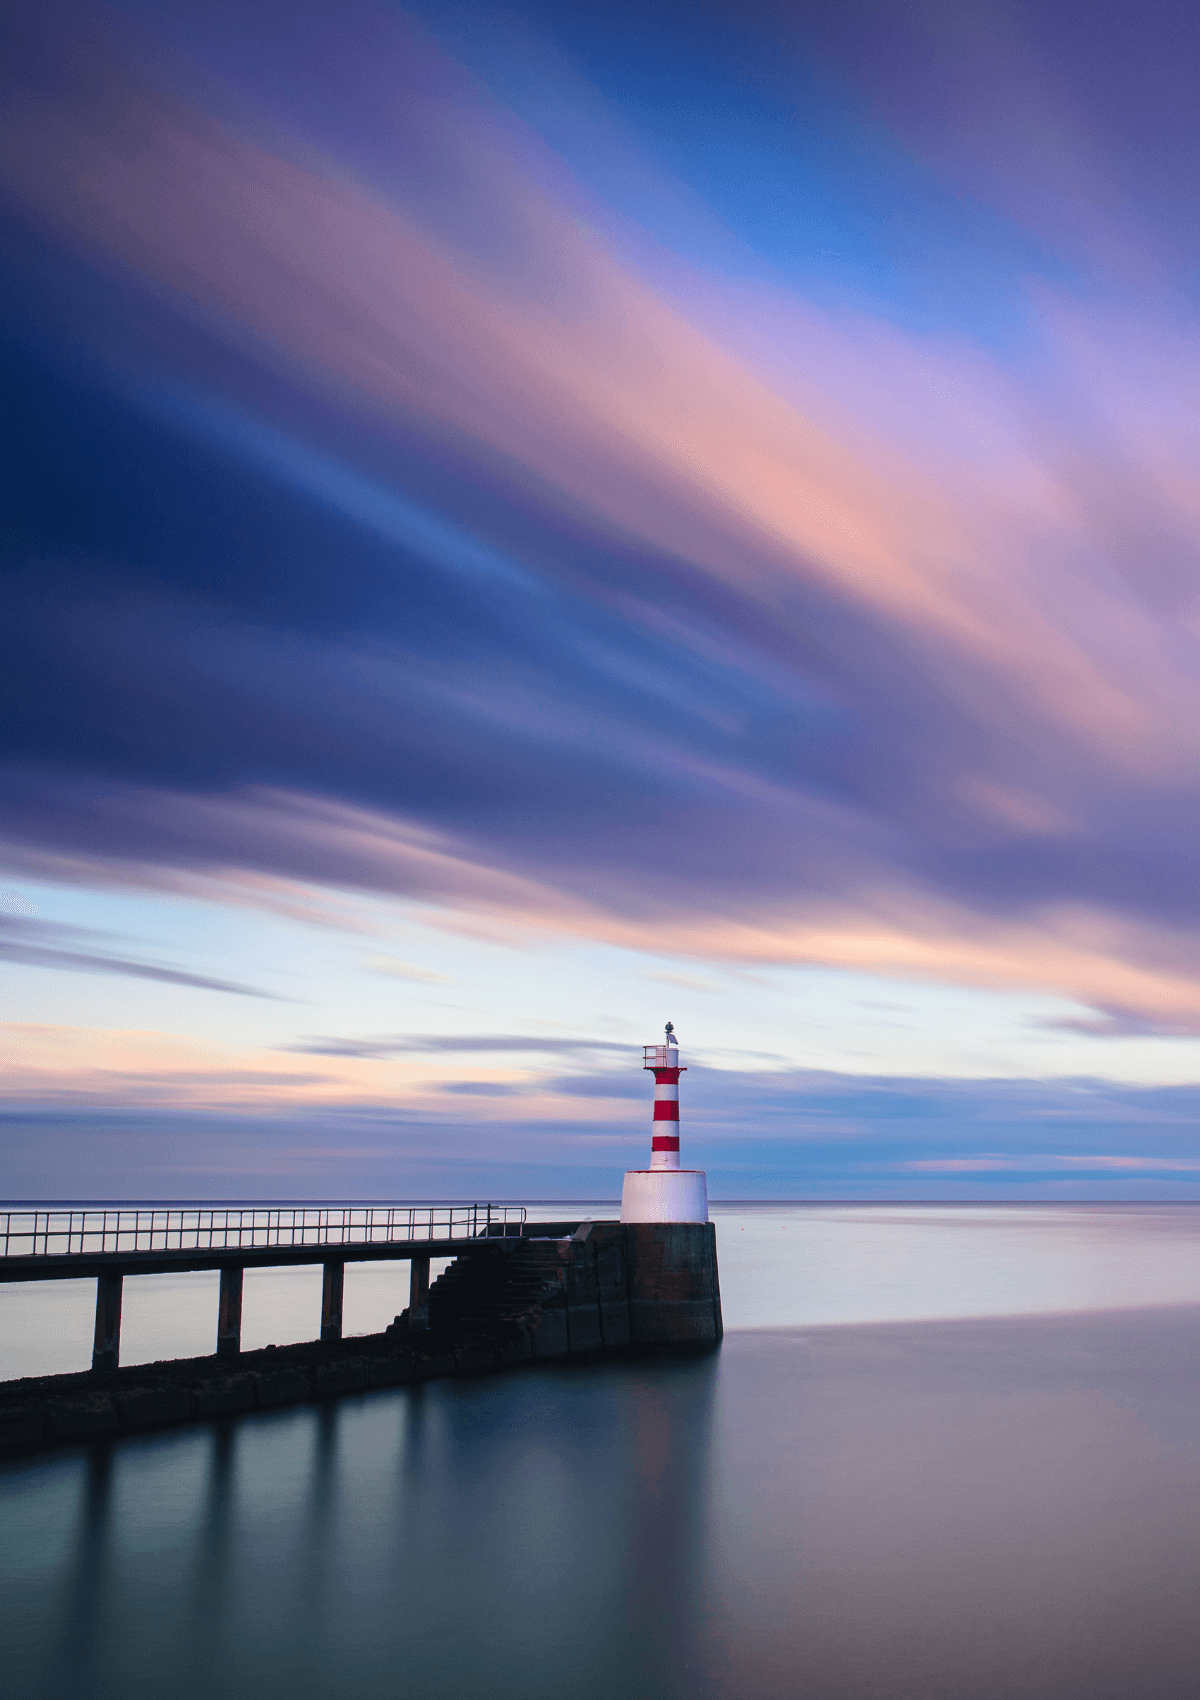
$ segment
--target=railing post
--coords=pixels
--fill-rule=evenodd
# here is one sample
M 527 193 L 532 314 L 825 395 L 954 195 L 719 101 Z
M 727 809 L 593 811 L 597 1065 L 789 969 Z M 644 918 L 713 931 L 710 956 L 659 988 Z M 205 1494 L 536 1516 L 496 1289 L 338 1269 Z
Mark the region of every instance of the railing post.
M 104 1272 L 97 1277 L 97 1294 L 92 1368 L 94 1372 L 115 1371 L 119 1366 L 120 1331 L 123 1277 L 120 1270 Z
M 428 1301 L 430 1266 L 430 1258 L 414 1256 L 410 1262 L 410 1282 L 409 1325 L 410 1329 L 423 1329 L 428 1327 Z
M 336 1261 L 326 1261 L 323 1266 L 322 1304 L 320 1337 L 323 1342 L 341 1340 L 342 1334 L 343 1302 L 345 1262 L 340 1259 Z
M 216 1354 L 218 1358 L 234 1357 L 240 1355 L 240 1343 L 243 1285 L 243 1267 L 238 1265 L 221 1265 L 220 1280 Z

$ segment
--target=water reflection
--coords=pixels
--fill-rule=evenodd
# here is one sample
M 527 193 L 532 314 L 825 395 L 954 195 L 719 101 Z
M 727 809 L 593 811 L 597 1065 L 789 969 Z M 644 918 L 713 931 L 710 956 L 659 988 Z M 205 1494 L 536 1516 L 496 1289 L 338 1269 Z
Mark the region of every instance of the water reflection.
M 91 1450 L 80 1463 L 81 1494 L 73 1558 L 67 1567 L 58 1615 L 59 1630 L 54 1651 L 55 1674 L 50 1685 L 55 1693 L 77 1693 L 78 1674 L 90 1664 L 91 1652 L 115 1606 L 111 1598 L 111 1566 L 109 1562 L 110 1516 L 113 1479 L 112 1448 L 102 1444 Z
M 386 1393 L 32 1462 L 0 1472 L 0 1667 L 13 1693 L 120 1700 L 412 1693 L 425 1697 L 702 1697 L 997 1696 L 1191 1699 L 1200 1662 L 1200 1309 L 1087 1316 L 746 1332 L 706 1359 L 542 1371 Z
M 693 1664 L 702 1615 L 696 1558 L 705 1538 L 717 1361 L 711 1359 L 630 1370 L 559 1373 L 421 1389 L 275 1418 L 237 1420 L 169 1440 L 175 1470 L 162 1471 L 164 1445 L 133 1441 L 11 1472 L 4 1536 L 18 1552 L 37 1511 L 44 1470 L 72 1468 L 81 1495 L 68 1558 L 57 1570 L 30 1564 L 16 1581 L 31 1600 L 50 1585 L 59 1594 L 53 1633 L 39 1644 L 11 1617 L 2 1632 L 9 1669 L 24 1669 L 29 1692 L 80 1695 L 319 1695 L 402 1680 L 427 1694 L 552 1692 L 564 1681 L 587 1694 L 601 1669 L 642 1693 L 672 1692 L 676 1674 Z M 145 1535 L 174 1517 L 176 1540 L 157 1546 Z M 171 1492 L 203 1466 L 203 1492 Z
M 680 1369 L 673 1377 L 643 1376 L 635 1398 L 625 1402 L 622 1413 L 627 1426 L 616 1468 L 623 1471 L 625 1494 L 622 1522 L 613 1529 L 614 1547 L 610 1562 L 626 1569 L 628 1579 L 625 1624 L 630 1665 L 638 1672 L 646 1693 L 669 1693 L 693 1669 L 702 1641 L 701 1555 L 708 1517 L 715 1366 L 711 1359 L 702 1368 Z
M 193 1545 L 193 1560 L 182 1575 L 190 1624 L 186 1639 L 187 1661 L 201 1683 L 208 1682 L 212 1693 L 219 1692 L 219 1627 L 227 1618 L 235 1580 L 234 1531 L 235 1468 L 239 1429 L 237 1423 L 225 1418 L 214 1423 L 205 1437 L 208 1453 L 207 1484 L 200 1520 Z

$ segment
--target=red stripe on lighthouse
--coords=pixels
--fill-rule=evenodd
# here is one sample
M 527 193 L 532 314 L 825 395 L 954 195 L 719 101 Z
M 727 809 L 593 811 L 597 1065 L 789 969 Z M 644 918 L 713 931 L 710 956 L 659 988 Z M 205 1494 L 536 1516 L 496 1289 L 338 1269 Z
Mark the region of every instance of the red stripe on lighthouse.
M 684 1069 L 680 1062 L 677 1048 L 665 1046 L 645 1046 L 644 1053 L 644 1067 L 654 1075 L 655 1085 L 652 1130 L 652 1149 L 651 1168 L 661 1172 L 679 1171 L 680 1166 L 679 1111 L 679 1080 Z

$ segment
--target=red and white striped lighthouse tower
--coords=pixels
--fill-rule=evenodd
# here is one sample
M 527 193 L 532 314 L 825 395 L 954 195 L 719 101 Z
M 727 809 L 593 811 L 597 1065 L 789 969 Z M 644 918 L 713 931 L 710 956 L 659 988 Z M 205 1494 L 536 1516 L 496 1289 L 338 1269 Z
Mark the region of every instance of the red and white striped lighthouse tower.
M 679 1111 L 679 1077 L 684 1071 L 672 1023 L 666 1025 L 666 1044 L 645 1046 L 643 1068 L 654 1072 L 655 1084 L 650 1169 L 626 1171 L 621 1206 L 621 1222 L 708 1222 L 706 1176 L 703 1171 L 682 1169 L 680 1161 Z

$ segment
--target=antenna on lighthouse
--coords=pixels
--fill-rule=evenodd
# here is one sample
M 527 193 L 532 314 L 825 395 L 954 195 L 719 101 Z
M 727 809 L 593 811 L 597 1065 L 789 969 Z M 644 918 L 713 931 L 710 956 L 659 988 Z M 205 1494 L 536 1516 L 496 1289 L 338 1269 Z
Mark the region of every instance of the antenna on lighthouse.
M 672 1021 L 665 1024 L 665 1043 L 643 1046 L 643 1068 L 654 1073 L 655 1081 L 651 1161 L 648 1169 L 626 1171 L 622 1196 L 621 1222 L 708 1222 L 706 1177 L 703 1171 L 682 1169 L 680 1158 L 679 1115 L 679 1077 L 687 1069 L 681 1065 L 680 1050 Z

